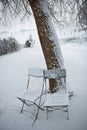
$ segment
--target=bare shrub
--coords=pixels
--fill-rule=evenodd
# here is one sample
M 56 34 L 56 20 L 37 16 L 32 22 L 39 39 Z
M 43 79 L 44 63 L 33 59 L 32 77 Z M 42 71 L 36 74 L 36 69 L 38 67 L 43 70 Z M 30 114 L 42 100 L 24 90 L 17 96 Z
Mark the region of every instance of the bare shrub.
M 13 38 L 10 38 L 6 39 L 0 40 L 0 55 L 2 55 L 16 51 L 20 49 L 20 46 L 18 42 Z

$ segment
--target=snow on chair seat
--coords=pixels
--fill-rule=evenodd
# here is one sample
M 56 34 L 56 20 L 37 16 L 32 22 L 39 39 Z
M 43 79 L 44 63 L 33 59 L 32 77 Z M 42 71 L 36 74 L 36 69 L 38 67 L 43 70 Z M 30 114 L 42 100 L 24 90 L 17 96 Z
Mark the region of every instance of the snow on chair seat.
M 47 98 L 46 96 L 47 99 L 45 103 L 44 104 L 45 107 L 56 107 L 57 106 L 58 107 L 69 106 L 69 98 L 68 93 L 62 94 L 60 94 L 56 92 L 56 93 L 51 94 L 47 94 Z
M 41 95 L 41 91 L 35 90 L 37 91 L 31 90 L 33 91 L 29 90 L 26 90 L 24 91 L 16 97 L 18 98 L 18 99 L 23 102 L 23 106 L 22 107 L 21 112 L 23 112 L 24 104 L 28 105 L 26 106 L 30 106 L 34 105 L 38 107 L 42 110 L 43 110 L 39 105 L 39 100 Z
M 66 108 L 67 116 L 68 121 L 69 119 L 69 114 L 68 110 L 69 104 L 69 98 L 68 93 L 62 94 L 60 94 L 56 92 L 56 93 L 51 94 L 47 94 L 46 102 L 44 104 L 44 108 L 46 108 L 47 116 L 48 119 L 48 112 L 54 110 L 61 110 L 62 108 Z
M 40 91 L 36 91 L 32 90 L 33 91 L 27 90 L 24 91 L 16 97 L 21 100 L 23 103 L 24 100 L 29 101 L 32 103 L 36 101 L 37 101 L 37 100 L 40 96 L 41 92 Z

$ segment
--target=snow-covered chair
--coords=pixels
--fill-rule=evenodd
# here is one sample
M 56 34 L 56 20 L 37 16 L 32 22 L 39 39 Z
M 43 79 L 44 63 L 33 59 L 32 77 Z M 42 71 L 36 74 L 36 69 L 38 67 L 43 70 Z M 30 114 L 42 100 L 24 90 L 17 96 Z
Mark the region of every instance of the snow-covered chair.
M 23 111 L 24 105 L 30 106 L 33 105 L 37 106 L 39 110 L 40 109 L 43 110 L 43 108 L 41 106 L 41 100 L 44 90 L 45 92 L 44 87 L 44 82 L 43 73 L 43 69 L 39 68 L 29 68 L 28 72 L 28 76 L 27 89 L 22 92 L 22 93 L 17 96 L 18 99 L 23 102 L 21 110 L 21 114 Z M 41 79 L 41 86 L 38 87 L 37 84 L 34 83 L 32 87 L 31 84 L 30 80 L 31 82 L 31 80 L 31 77 L 38 79 L 38 78 Z
M 66 70 L 64 69 L 54 69 L 50 70 L 46 70 L 44 71 L 44 75 L 45 83 L 47 79 L 54 79 L 58 80 L 62 82 L 61 85 L 62 83 L 62 87 L 60 84 L 59 89 L 57 92 L 53 93 L 47 93 L 46 99 L 44 100 L 46 100 L 44 104 L 45 105 L 43 105 L 46 110 L 47 114 L 47 119 L 48 117 L 48 113 L 51 109 L 51 111 L 54 110 L 61 110 L 62 108 L 66 108 L 67 115 L 67 119 L 69 119 L 69 114 L 68 110 L 69 106 L 69 97 L 66 86 Z

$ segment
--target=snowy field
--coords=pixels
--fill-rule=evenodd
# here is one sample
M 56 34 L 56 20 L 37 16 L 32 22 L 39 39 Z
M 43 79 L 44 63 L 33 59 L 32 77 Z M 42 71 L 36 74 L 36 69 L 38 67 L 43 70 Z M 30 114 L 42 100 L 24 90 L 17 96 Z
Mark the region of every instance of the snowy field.
M 70 99 L 70 103 L 69 112 L 70 118 L 68 121 L 66 118 L 66 113 L 65 113 L 61 111 L 57 111 L 50 113 L 48 120 L 46 118 L 46 113 L 44 112 L 40 112 L 39 117 L 39 118 L 35 123 L 33 127 L 31 125 L 33 121 L 34 117 L 31 110 L 25 106 L 25 110 L 23 114 L 20 113 L 22 103 L 16 98 L 17 94 L 21 92 L 26 88 L 28 68 L 31 67 L 37 67 L 46 68 L 46 67 L 42 51 L 40 46 L 38 37 L 36 31 L 32 30 L 30 32 L 22 30 L 21 32 L 15 33 L 15 35 L 12 31 L 10 36 L 15 36 L 15 37 L 19 42 L 23 44 L 26 38 L 27 39 L 29 35 L 29 33 L 32 34 L 33 38 L 35 39 L 35 43 L 34 47 L 30 48 L 24 48 L 17 52 L 5 55 L 0 57 L 0 130 L 52 130 L 87 130 L 87 40 L 83 43 L 81 43 L 85 40 L 83 40 L 81 38 L 79 34 L 79 38 L 81 40 L 75 39 L 73 44 L 69 38 L 68 42 L 64 39 L 59 42 L 63 42 L 67 44 L 61 44 L 61 49 L 63 54 L 65 65 L 65 67 L 67 71 L 67 78 L 68 84 L 71 90 L 74 91 L 74 96 Z M 1 33 L 0 36 L 1 38 L 6 37 L 8 37 L 8 33 L 4 32 L 4 34 Z M 34 84 L 37 88 L 36 84 L 36 80 L 35 79 Z

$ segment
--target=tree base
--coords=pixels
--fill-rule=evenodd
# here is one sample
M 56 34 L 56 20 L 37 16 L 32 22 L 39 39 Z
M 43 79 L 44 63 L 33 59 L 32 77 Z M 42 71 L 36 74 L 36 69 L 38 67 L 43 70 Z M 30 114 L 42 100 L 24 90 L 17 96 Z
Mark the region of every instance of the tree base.
M 57 92 L 59 88 L 58 89 L 57 81 L 54 79 L 50 79 L 49 82 L 49 86 L 50 86 L 49 90 L 52 94 L 53 93 Z

